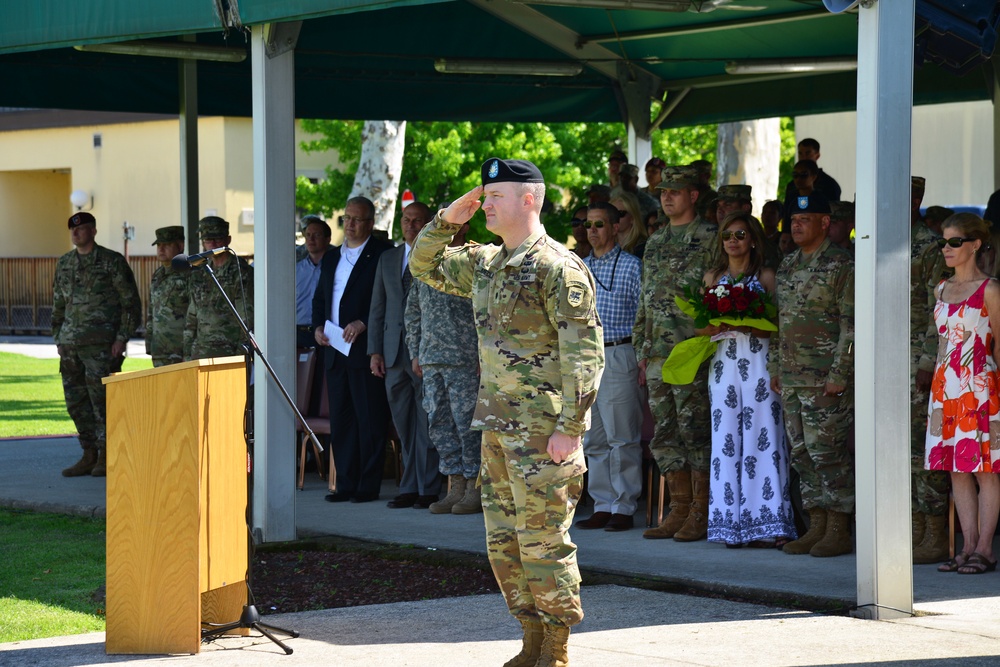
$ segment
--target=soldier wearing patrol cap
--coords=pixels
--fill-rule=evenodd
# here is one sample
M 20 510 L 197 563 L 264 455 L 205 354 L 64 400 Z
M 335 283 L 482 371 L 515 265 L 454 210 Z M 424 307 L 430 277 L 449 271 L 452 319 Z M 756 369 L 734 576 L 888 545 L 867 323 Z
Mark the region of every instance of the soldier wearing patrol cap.
M 184 329 L 189 300 L 189 272 L 173 269 L 171 259 L 184 251 L 184 226 L 170 226 L 157 229 L 154 244 L 157 249 L 157 258 L 161 264 L 153 274 L 150 287 L 145 336 L 146 352 L 151 355 L 154 367 L 181 362 L 184 358 Z
M 56 265 L 53 287 L 52 331 L 60 359 L 60 369 L 67 409 L 76 426 L 83 455 L 77 463 L 61 472 L 68 477 L 87 475 L 102 476 L 106 475 L 106 394 L 102 378 L 121 369 L 127 342 L 139 325 L 141 318 L 141 303 L 133 274 L 123 255 L 95 243 L 96 219 L 89 212 L 78 212 L 69 218 L 68 226 L 75 249 L 60 257 Z
M 184 356 L 185 360 L 239 355 L 243 354 L 244 333 L 226 300 L 205 270 L 199 270 L 191 276 L 189 285 L 190 297 L 184 329 Z M 216 277 L 229 299 L 244 320 L 248 328 L 253 329 L 253 269 L 246 260 L 231 251 L 213 257 L 211 261 Z M 199 220 L 199 233 L 203 248 L 209 250 L 227 247 L 231 244 L 228 221 L 216 216 L 210 216 Z
M 695 335 L 693 320 L 677 308 L 674 297 L 684 298 L 684 288 L 689 285 L 701 285 L 706 272 L 714 265 L 718 250 L 718 228 L 697 214 L 697 205 L 701 196 L 699 168 L 692 166 L 667 166 L 659 184 L 662 208 L 670 223 L 649 238 L 645 251 L 641 295 L 632 336 L 639 367 L 639 381 L 648 386 L 649 402 L 655 423 L 650 449 L 661 473 L 665 474 L 670 496 L 670 512 L 661 524 L 644 532 L 646 539 L 674 539 L 678 541 L 694 541 L 706 538 L 708 525 L 709 459 L 711 445 L 707 363 L 701 367 L 690 385 L 671 385 L 662 380 L 662 366 L 675 345 Z
M 853 202 L 841 201 L 834 201 L 829 203 L 831 210 L 828 234 L 833 244 L 847 251 L 854 257 L 854 244 L 851 237 L 855 226 L 855 206 Z
M 641 215 L 643 220 L 651 213 L 655 212 L 660 208 L 658 199 L 651 196 L 644 190 L 638 188 L 639 169 L 636 165 L 628 164 L 620 166 L 619 173 L 619 187 L 612 191 L 610 199 L 612 200 L 619 196 L 623 192 L 627 192 L 636 196 L 639 202 Z
M 853 548 L 849 530 L 855 501 L 853 462 L 846 446 L 852 422 L 853 404 L 854 265 L 850 254 L 831 243 L 827 234 L 830 222 L 830 205 L 824 196 L 801 195 L 790 200 L 791 232 L 798 249 L 785 258 L 777 274 L 776 300 L 779 312 L 778 331 L 772 338 L 768 367 L 772 390 L 782 395 L 792 466 L 799 474 L 802 503 L 811 520 L 807 533 L 783 546 L 785 553 L 827 557 L 850 553 Z
M 546 190 L 541 173 L 531 162 L 490 158 L 482 167 L 482 185 L 459 198 L 427 225 L 417 239 L 409 261 L 413 276 L 444 292 L 472 297 L 479 342 L 481 371 L 479 399 L 471 428 L 484 431 L 480 480 L 490 562 L 510 610 L 525 630 L 522 651 L 504 666 L 568 665 L 567 646 L 570 627 L 582 620 L 576 548 L 567 535 L 581 491 L 585 464 L 581 444 L 604 364 L 603 334 L 596 310 L 594 280 L 580 259 L 546 234 L 539 217 Z M 482 206 L 488 229 L 503 238 L 503 245 L 447 247 L 453 236 Z

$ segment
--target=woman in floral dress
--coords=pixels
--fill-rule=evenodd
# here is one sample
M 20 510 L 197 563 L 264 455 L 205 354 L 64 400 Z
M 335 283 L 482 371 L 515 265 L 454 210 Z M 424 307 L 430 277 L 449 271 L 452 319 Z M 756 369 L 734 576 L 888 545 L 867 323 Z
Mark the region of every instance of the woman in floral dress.
M 925 469 L 950 471 L 952 490 L 963 534 L 963 551 L 939 567 L 939 571 L 966 574 L 980 574 L 997 568 L 992 546 L 1000 507 L 1000 405 L 994 332 L 1000 324 L 1000 285 L 977 266 L 977 255 L 985 250 L 989 241 L 989 227 L 974 214 L 961 213 L 950 216 L 943 224 L 942 250 L 947 266 L 955 268 L 955 275 L 936 286 L 934 319 L 939 335 L 937 361 L 931 391 L 925 459 Z
M 712 432 L 708 540 L 732 546 L 774 547 L 796 537 L 789 492 L 788 460 L 780 398 L 771 391 L 767 363 L 770 332 L 747 327 L 723 326 L 710 325 L 696 333 L 720 338 L 720 342 L 710 367 L 709 386 L 712 415 Z M 748 213 L 736 212 L 729 215 L 721 224 L 719 264 L 705 275 L 705 287 L 723 284 L 773 294 L 775 283 L 775 271 L 764 267 L 765 238 L 762 227 Z

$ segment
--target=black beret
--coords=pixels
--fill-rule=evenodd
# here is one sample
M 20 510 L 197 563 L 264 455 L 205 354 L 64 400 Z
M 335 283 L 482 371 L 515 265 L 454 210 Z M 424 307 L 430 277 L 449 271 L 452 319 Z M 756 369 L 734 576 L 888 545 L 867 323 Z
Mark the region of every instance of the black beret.
M 86 224 L 94 224 L 96 227 L 96 219 L 91 213 L 85 212 L 77 212 L 68 219 L 68 228 L 71 229 Z
M 831 211 L 831 207 L 829 202 L 825 196 L 817 193 L 807 195 L 796 195 L 791 202 L 790 211 L 790 217 L 797 214 L 816 213 L 826 215 L 830 215 Z
M 482 164 L 481 170 L 482 182 L 484 186 L 491 183 L 507 182 L 522 183 L 545 183 L 541 173 L 533 163 L 523 160 L 504 160 L 497 158 L 491 158 Z

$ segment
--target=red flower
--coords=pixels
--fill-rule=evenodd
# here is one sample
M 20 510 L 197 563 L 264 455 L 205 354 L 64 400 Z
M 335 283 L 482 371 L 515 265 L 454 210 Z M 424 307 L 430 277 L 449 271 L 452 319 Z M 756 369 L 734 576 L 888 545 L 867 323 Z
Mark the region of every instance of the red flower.
M 981 408 L 983 413 L 982 418 L 987 418 L 987 412 L 988 404 L 984 404 L 980 406 L 975 394 L 971 392 L 961 395 L 958 401 L 958 407 L 957 411 L 958 421 L 958 427 L 965 432 L 973 432 L 979 430 L 980 414 Z
M 723 314 L 729 312 L 732 308 L 732 300 L 728 297 L 724 297 L 719 299 L 717 308 L 719 313 Z
M 736 295 L 733 299 L 734 306 L 738 312 L 743 312 L 748 311 L 749 303 L 745 296 L 741 295 Z
M 754 308 L 754 313 L 758 315 L 763 314 L 765 309 L 765 305 L 762 303 L 758 303 Z
M 928 468 L 931 470 L 944 470 L 951 471 L 953 468 L 953 447 L 944 445 L 942 441 L 932 447 L 928 455 Z
M 954 470 L 961 472 L 973 472 L 979 467 L 981 450 L 979 441 L 970 438 L 965 438 L 957 442 L 955 449 L 955 465 Z
M 717 309 L 718 303 L 718 298 L 713 294 L 711 295 L 706 295 L 704 303 L 709 310 L 713 310 Z

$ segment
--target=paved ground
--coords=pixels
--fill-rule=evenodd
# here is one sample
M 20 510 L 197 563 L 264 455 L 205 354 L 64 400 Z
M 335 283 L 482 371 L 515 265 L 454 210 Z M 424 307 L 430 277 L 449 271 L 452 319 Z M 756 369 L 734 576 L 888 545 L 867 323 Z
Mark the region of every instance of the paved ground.
M 781 603 L 852 606 L 856 597 L 854 556 L 826 559 L 788 556 L 771 550 L 730 550 L 716 544 L 642 540 L 639 528 L 625 533 L 573 531 L 586 577 L 607 572 L 779 605 L 770 607 L 614 586 L 584 586 L 586 618 L 571 639 L 573 666 L 658 665 L 993 665 L 1000 664 L 1000 575 L 968 576 L 936 573 L 933 566 L 913 567 L 915 605 L 920 616 L 887 623 L 782 609 Z M 0 645 L 0 665 L 95 665 L 121 662 L 224 665 L 286 664 L 403 665 L 500 664 L 516 651 L 517 626 L 507 615 L 499 596 L 479 597 L 343 609 L 268 617 L 272 623 L 300 630 L 302 637 L 288 641 L 296 653 L 286 658 L 265 639 L 222 639 L 190 658 L 104 656 L 103 633 Z M 482 516 L 436 516 L 417 510 L 390 510 L 382 503 L 331 505 L 323 501 L 326 486 L 313 474 L 304 491 L 296 494 L 296 524 L 300 535 L 335 535 L 485 555 Z M 79 449 L 74 437 L 0 441 L 0 505 L 102 516 L 105 505 L 105 480 L 94 478 L 63 479 L 58 471 L 78 458 Z M 384 483 L 383 500 L 393 496 L 392 482 Z

